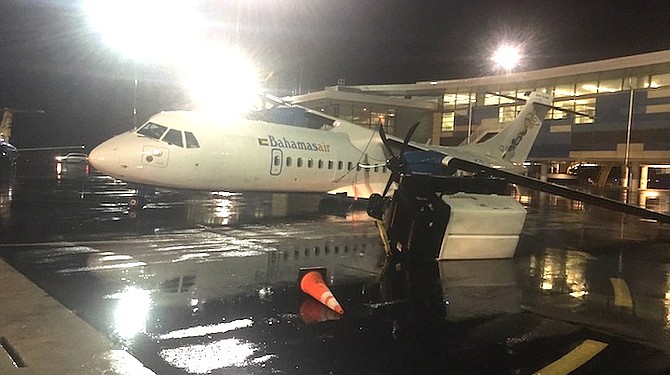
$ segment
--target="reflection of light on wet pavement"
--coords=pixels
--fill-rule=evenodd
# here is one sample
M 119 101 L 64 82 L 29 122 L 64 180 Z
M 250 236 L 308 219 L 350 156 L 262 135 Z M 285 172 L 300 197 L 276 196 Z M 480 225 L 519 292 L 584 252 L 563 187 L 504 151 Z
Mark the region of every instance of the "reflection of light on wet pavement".
M 118 300 L 114 314 L 114 327 L 115 333 L 123 339 L 128 339 L 133 337 L 137 334 L 145 331 L 145 324 L 152 302 L 150 291 L 134 287 L 128 287 L 123 291 L 112 295 L 107 298 Z
M 154 375 L 155 373 L 145 367 L 134 357 L 124 350 L 110 350 L 104 358 L 109 364 L 109 368 L 101 371 L 103 371 L 121 375 Z
M 266 355 L 256 358 L 251 358 L 259 349 L 256 344 L 233 338 L 215 341 L 210 343 L 191 345 L 175 348 L 162 349 L 159 354 L 165 361 L 174 366 L 185 370 L 191 373 L 203 374 L 208 373 L 214 370 L 229 367 L 239 367 L 246 366 L 250 364 L 262 364 L 275 356 L 271 355 Z
M 176 330 L 158 337 L 163 340 L 203 336 L 220 333 L 223 333 L 237 329 L 249 327 L 253 326 L 253 320 L 249 319 L 241 319 L 230 322 L 210 325 L 193 327 L 191 328 Z
M 127 269 L 146 266 L 146 262 L 131 262 L 127 263 L 118 263 L 98 266 L 73 268 L 60 270 L 57 272 L 62 273 L 71 273 L 84 272 L 101 271 L 108 270 Z
M 546 251 L 543 258 L 538 259 L 534 256 L 531 257 L 531 264 L 530 275 L 532 276 L 538 271 L 541 278 L 540 283 L 540 288 L 545 291 L 562 292 L 566 292 L 573 298 L 580 299 L 589 294 L 585 275 L 586 271 L 586 264 L 589 259 L 587 255 L 583 253 L 572 251 L 562 251 L 550 249 Z
M 234 206 L 232 202 L 228 199 L 219 199 L 215 201 L 216 205 L 214 209 L 214 216 L 222 220 L 221 221 L 222 225 L 227 225 L 229 222 L 229 218 L 233 215 L 234 211 Z

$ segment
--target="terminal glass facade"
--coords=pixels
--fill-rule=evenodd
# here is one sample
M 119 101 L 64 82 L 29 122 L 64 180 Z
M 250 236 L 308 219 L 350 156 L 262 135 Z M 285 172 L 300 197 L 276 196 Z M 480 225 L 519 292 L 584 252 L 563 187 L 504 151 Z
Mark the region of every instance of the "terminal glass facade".
M 385 131 L 390 134 L 395 134 L 395 109 L 382 106 L 374 105 L 340 103 L 332 105 L 328 110 L 321 110 L 334 116 L 355 124 L 373 128 L 377 128 L 380 124 L 384 126 Z
M 548 119 L 555 120 L 562 120 L 565 125 L 574 125 L 591 124 L 595 122 L 597 98 L 600 95 L 647 88 L 658 88 L 670 86 L 670 73 L 637 77 L 614 77 L 598 79 L 584 80 L 547 87 L 530 87 L 513 90 L 498 90 L 486 93 L 477 98 L 477 94 L 472 92 L 465 92 L 447 93 L 443 95 L 442 133 L 449 133 L 457 131 L 458 123 L 469 122 L 472 115 L 472 107 L 497 107 L 497 117 L 500 124 L 508 123 L 515 117 L 530 92 L 535 91 L 551 92 L 554 96 L 554 106 L 558 108 L 550 110 Z

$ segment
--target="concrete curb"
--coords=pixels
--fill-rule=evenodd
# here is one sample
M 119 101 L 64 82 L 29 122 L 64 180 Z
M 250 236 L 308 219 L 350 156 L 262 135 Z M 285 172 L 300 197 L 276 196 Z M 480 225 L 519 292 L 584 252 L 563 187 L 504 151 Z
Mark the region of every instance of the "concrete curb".
M 4 261 L 0 260 L 0 305 L 2 309 L 0 315 L 0 374 L 38 375 L 49 374 L 55 375 L 114 374 L 133 374 L 149 375 L 154 373 L 145 367 L 135 358 L 124 350 L 115 349 L 110 340 L 62 305 Z

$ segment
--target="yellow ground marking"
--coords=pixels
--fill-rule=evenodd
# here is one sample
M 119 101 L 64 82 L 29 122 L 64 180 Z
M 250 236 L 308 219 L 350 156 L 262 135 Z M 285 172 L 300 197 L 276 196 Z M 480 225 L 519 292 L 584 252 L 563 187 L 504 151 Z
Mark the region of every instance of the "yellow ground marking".
M 609 344 L 593 340 L 588 339 L 571 351 L 556 361 L 536 372 L 535 375 L 565 375 L 575 370 L 590 360 L 608 346 Z
M 633 304 L 629 289 L 625 280 L 618 278 L 610 278 L 610 281 L 613 287 L 614 291 L 614 305 L 616 306 L 632 308 Z

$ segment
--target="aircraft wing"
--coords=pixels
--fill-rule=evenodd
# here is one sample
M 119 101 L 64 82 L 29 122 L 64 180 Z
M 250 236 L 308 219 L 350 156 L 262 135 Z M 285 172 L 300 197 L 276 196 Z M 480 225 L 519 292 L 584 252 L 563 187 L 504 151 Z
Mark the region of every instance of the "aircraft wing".
M 400 140 L 396 137 L 387 137 L 380 131 L 385 144 L 407 151 L 424 151 L 410 160 L 408 152 L 405 158 L 409 165 L 416 165 L 416 173 L 451 174 L 457 169 L 473 173 L 503 178 L 509 182 L 519 185 L 629 214 L 659 221 L 665 223 L 670 223 L 670 216 L 614 200 L 525 176 L 525 169 L 521 163 L 527 156 L 541 125 L 541 119 L 545 117 L 552 97 L 543 94 L 532 93 L 527 103 L 514 121 L 492 138 L 485 142 L 464 146 L 451 147 L 419 144 Z M 411 131 L 406 138 L 411 136 Z
M 446 155 L 442 160 L 443 165 L 450 168 L 454 168 L 474 173 L 482 173 L 496 177 L 503 178 L 509 182 L 530 188 L 568 198 L 629 214 L 666 223 L 670 223 L 670 216 L 657 212 L 631 205 L 623 203 L 619 201 L 595 195 L 540 180 L 475 162 L 458 158 L 452 156 Z

